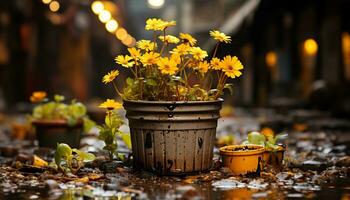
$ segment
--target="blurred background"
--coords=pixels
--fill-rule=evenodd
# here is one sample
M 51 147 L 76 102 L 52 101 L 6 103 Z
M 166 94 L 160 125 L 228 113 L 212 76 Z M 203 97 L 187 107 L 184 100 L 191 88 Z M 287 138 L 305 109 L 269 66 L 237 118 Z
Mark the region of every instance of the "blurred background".
M 145 20 L 152 17 L 162 18 L 166 20 L 176 20 L 178 25 L 170 30 L 173 35 L 182 32 L 190 33 L 199 40 L 199 45 L 209 52 L 213 51 L 215 44 L 209 37 L 208 30 L 217 29 L 231 36 L 233 43 L 220 46 L 218 53 L 219 57 L 229 54 L 237 55 L 245 66 L 243 76 L 231 81 L 235 86 L 235 95 L 226 97 L 226 102 L 237 106 L 254 107 L 268 107 L 282 109 L 309 108 L 327 110 L 338 116 L 345 117 L 350 116 L 350 0 L 309 0 L 299 1 L 259 0 L 108 0 L 101 1 L 86 0 L 0 0 L 0 111 L 18 111 L 26 104 L 31 93 L 36 90 L 45 90 L 51 95 L 57 93 L 86 102 L 93 102 L 99 99 L 115 97 L 112 88 L 106 87 L 101 81 L 102 76 L 116 66 L 114 59 L 116 55 L 126 52 L 127 47 L 133 46 L 137 40 L 152 37 L 144 30 Z M 122 76 L 126 76 L 127 72 L 122 71 Z

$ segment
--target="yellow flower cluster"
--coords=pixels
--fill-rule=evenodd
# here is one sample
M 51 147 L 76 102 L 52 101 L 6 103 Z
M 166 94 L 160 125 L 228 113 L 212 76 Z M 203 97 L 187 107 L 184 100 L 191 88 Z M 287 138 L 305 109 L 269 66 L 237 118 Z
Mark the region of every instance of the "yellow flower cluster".
M 205 77 L 206 74 L 213 71 L 218 71 L 219 84 L 224 84 L 227 78 L 235 78 L 241 76 L 242 72 L 243 66 L 236 56 L 226 56 L 222 59 L 216 56 L 217 49 L 220 43 L 231 43 L 231 37 L 217 30 L 210 31 L 210 36 L 218 42 L 211 59 L 208 59 L 208 52 L 197 46 L 197 40 L 191 35 L 187 33 L 181 33 L 177 36 L 166 34 L 167 28 L 177 25 L 175 21 L 167 21 L 155 18 L 151 18 L 146 21 L 145 29 L 153 31 L 154 36 L 152 40 L 143 39 L 136 42 L 136 46 L 128 49 L 128 55 L 119 55 L 115 58 L 115 62 L 122 67 L 129 68 L 133 73 L 136 79 L 142 78 L 142 80 L 147 79 L 149 76 L 168 77 L 172 76 L 177 77 L 181 76 L 187 82 L 188 73 L 196 73 L 202 75 L 198 77 Z M 119 74 L 119 70 L 113 70 L 103 77 L 103 83 L 107 84 L 113 81 Z M 179 95 L 190 91 L 188 83 L 177 85 L 177 91 Z M 117 87 L 114 84 L 114 88 L 120 93 Z M 161 79 L 163 81 L 169 79 Z M 224 88 L 222 86 L 217 88 Z

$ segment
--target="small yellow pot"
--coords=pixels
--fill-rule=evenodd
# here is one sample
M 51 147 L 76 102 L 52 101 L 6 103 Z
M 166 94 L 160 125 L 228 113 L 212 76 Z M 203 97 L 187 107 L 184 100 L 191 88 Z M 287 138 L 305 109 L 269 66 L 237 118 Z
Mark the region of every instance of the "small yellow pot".
M 232 146 L 227 146 L 220 148 L 220 154 L 222 157 L 223 166 L 226 167 L 230 168 L 234 175 L 243 175 L 252 173 L 253 174 L 259 175 L 262 168 L 262 163 L 263 155 L 266 149 L 262 146 L 256 145 L 230 145 Z
M 272 165 L 274 167 L 281 167 L 283 162 L 284 157 L 285 147 L 279 145 L 277 150 L 268 150 L 267 148 L 263 155 L 263 163 L 268 165 Z

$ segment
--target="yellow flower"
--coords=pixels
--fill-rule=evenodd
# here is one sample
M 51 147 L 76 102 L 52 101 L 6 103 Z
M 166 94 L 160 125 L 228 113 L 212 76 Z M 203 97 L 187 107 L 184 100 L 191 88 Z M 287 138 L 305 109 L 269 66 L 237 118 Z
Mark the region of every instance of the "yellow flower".
M 113 81 L 119 74 L 119 71 L 117 70 L 113 70 L 107 74 L 103 76 L 102 82 L 106 84 Z
M 238 77 L 242 75 L 242 72 L 238 71 L 243 69 L 243 66 L 236 56 L 232 57 L 229 55 L 225 57 L 224 58 L 221 62 L 222 69 L 225 73 L 225 75 L 231 78 L 233 78 Z
M 171 51 L 172 54 L 183 55 L 189 54 L 188 53 L 190 49 L 190 46 L 186 44 L 181 44 L 179 45 Z
M 141 40 L 136 43 L 136 44 L 138 48 L 148 51 L 152 51 L 156 49 L 157 46 L 156 43 L 152 42 L 149 40 Z
M 226 35 L 223 33 L 216 30 L 212 30 L 211 32 L 210 30 L 210 36 L 211 36 L 216 40 L 220 42 L 230 43 L 231 41 L 231 37 Z
M 167 57 L 159 59 L 158 63 L 157 61 L 158 69 L 162 72 L 160 73 L 165 74 L 174 75 L 178 69 L 176 61 L 168 58 Z
M 221 66 L 221 60 L 215 57 L 214 59 L 213 57 L 210 63 L 211 70 L 212 69 L 217 70 L 221 70 L 222 69 Z
M 146 23 L 145 30 L 155 30 L 155 31 L 159 30 L 163 30 L 164 25 L 164 21 L 160 19 L 154 18 L 150 18 L 146 20 Z
M 183 43 L 187 43 L 191 45 L 192 46 L 194 46 L 196 43 L 198 41 L 189 34 L 184 33 L 180 33 L 179 37 L 185 42 Z
M 198 66 L 198 68 L 199 72 L 203 74 L 207 72 L 209 68 L 209 63 L 206 61 L 202 61 L 204 62 L 200 62 Z
M 112 99 L 107 99 L 107 100 L 99 105 L 100 108 L 104 108 L 110 110 L 118 109 L 122 108 L 122 104 Z
M 176 25 L 176 21 L 172 21 L 174 20 L 170 21 L 163 21 L 162 26 L 161 24 L 162 30 L 172 26 L 175 26 Z
M 168 35 L 164 36 L 159 36 L 159 39 L 163 42 L 177 44 L 180 40 L 176 37 L 171 35 Z
M 208 56 L 207 52 L 203 50 L 199 47 L 193 47 L 190 49 L 190 53 L 194 56 L 193 57 L 198 60 L 203 60 L 204 58 Z
M 141 61 L 145 67 L 146 66 L 156 64 L 159 59 L 159 55 L 160 57 L 159 53 L 149 52 L 141 56 Z
M 33 103 L 37 103 L 41 102 L 46 98 L 47 94 L 45 91 L 37 91 L 33 92 L 30 98 L 30 101 Z
M 138 60 L 139 59 L 141 55 L 140 50 L 137 49 L 133 47 L 134 48 L 128 48 L 128 52 L 129 52 L 131 56 L 134 60 Z
M 176 54 L 172 54 L 170 58 L 172 60 L 178 64 L 182 63 L 181 62 L 181 60 L 180 55 Z
M 124 67 L 129 68 L 133 66 L 134 64 L 134 62 L 128 62 L 133 58 L 127 55 L 123 56 L 124 55 L 120 55 L 115 58 L 116 63 L 122 65 Z

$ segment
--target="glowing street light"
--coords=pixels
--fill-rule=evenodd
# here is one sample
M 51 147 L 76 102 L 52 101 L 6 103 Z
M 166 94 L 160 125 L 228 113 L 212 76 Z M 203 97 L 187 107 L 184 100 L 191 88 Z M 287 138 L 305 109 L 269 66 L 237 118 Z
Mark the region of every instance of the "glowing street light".
M 318 46 L 317 42 L 313 39 L 309 39 L 305 40 L 303 47 L 306 53 L 306 54 L 310 55 L 314 55 L 316 54 L 318 50 Z
M 105 10 L 103 10 L 103 11 L 99 13 L 99 20 L 104 23 L 108 22 L 111 18 L 111 13 L 109 11 Z
M 116 20 L 112 19 L 108 21 L 105 26 L 107 30 L 108 31 L 112 33 L 113 32 L 117 30 L 118 26 L 118 24 Z
M 148 4 L 149 7 L 154 9 L 158 9 L 164 6 L 165 0 L 147 0 Z
M 98 1 L 94 1 L 91 5 L 91 7 L 92 11 L 96 14 L 100 14 L 104 9 L 104 4 L 103 6 L 102 2 Z

